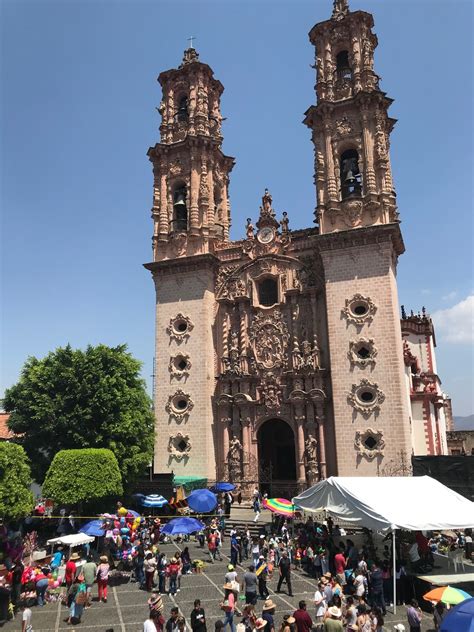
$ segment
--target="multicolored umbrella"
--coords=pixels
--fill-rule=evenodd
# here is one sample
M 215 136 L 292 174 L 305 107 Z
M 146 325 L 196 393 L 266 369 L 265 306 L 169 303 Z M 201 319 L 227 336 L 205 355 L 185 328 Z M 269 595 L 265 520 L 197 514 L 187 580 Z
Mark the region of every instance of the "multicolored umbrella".
M 263 506 L 268 509 L 274 513 L 287 517 L 293 517 L 296 508 L 291 501 L 283 498 L 273 498 L 271 499 L 265 499 L 263 502 Z
M 456 605 L 472 597 L 471 595 L 460 589 L 449 586 L 445 586 L 443 587 L 438 587 L 430 591 L 423 596 L 424 600 L 435 602 L 441 602 L 452 605 Z

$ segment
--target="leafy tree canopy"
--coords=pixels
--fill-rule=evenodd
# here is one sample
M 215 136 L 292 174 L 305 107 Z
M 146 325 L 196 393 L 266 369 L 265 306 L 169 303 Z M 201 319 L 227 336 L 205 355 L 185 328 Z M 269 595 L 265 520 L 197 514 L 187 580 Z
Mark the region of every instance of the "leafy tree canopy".
M 32 481 L 30 467 L 26 453 L 22 447 L 12 443 L 0 442 L 0 517 L 8 519 L 17 519 L 27 515 L 31 512 L 34 506 L 33 495 L 29 488 Z
M 60 504 L 74 504 L 93 501 L 97 499 L 121 495 L 123 490 L 121 476 L 117 460 L 113 453 L 107 449 L 78 449 L 74 450 L 62 450 L 56 454 L 48 470 L 43 486 L 43 494 Z
M 43 360 L 31 357 L 25 362 L 19 382 L 5 392 L 4 409 L 11 413 L 8 424 L 12 431 L 21 435 L 20 440 L 32 462 L 32 471 L 36 480 L 42 481 L 54 456 L 59 450 L 94 447 L 109 448 L 116 456 L 124 482 L 129 483 L 143 471 L 150 462 L 153 450 L 154 424 L 151 401 L 146 392 L 144 382 L 140 375 L 141 364 L 128 353 L 125 345 L 110 348 L 104 345 L 88 346 L 86 350 L 73 350 L 70 345 L 48 354 Z

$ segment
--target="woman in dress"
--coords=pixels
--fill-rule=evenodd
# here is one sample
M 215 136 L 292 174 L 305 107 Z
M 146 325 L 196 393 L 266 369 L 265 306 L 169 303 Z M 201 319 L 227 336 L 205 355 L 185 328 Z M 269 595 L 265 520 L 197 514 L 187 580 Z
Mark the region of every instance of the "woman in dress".
M 110 568 L 108 561 L 107 555 L 102 555 L 100 558 L 100 563 L 97 569 L 98 598 L 99 601 L 107 602 L 107 591 Z

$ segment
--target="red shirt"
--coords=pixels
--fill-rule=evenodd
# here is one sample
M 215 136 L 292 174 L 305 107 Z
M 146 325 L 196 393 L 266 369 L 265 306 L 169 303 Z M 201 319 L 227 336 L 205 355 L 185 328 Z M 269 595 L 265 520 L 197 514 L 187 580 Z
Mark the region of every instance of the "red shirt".
M 335 555 L 334 560 L 336 574 L 340 574 L 344 573 L 345 565 L 345 559 L 343 553 L 339 553 Z
M 74 561 L 69 561 L 66 563 L 65 572 L 65 578 L 66 582 L 72 582 L 75 576 L 77 567 Z
M 310 616 L 306 610 L 299 609 L 294 612 L 293 617 L 294 615 L 298 632 L 310 632 L 312 627 L 312 620 Z

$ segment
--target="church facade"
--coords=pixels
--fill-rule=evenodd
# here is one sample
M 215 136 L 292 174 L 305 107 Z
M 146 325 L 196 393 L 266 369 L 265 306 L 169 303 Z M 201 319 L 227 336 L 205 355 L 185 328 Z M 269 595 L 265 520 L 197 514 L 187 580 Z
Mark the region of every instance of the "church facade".
M 392 101 L 379 87 L 379 78 L 374 69 L 374 51 L 377 45 L 372 16 L 364 11 L 350 11 L 346 0 L 335 0 L 331 19 L 315 25 L 308 36 L 315 47 L 316 101 L 304 116 L 314 145 L 316 197 L 315 227 L 291 231 L 287 213 L 278 214 L 270 192 L 265 190 L 257 217 L 248 219 L 243 238 L 235 242 L 229 239 L 230 216 L 229 185 L 234 159 L 223 153 L 220 102 L 223 87 L 193 47 L 186 50 L 180 67 L 159 74 L 163 97 L 159 108 L 161 141 L 147 151 L 154 173 L 153 218 L 153 262 L 144 265 L 152 274 L 156 289 L 155 412 L 156 418 L 155 473 L 241 482 L 245 488 L 257 483 L 277 494 L 286 494 L 331 475 L 378 475 L 415 454 L 445 453 L 445 411 L 449 402 L 441 389 L 435 366 L 412 360 L 420 349 L 418 333 L 434 354 L 432 324 L 427 315 L 400 318 L 396 276 L 398 258 L 404 251 L 390 161 L 390 135 L 396 121 L 388 114 Z M 427 400 L 431 417 L 426 421 Z

